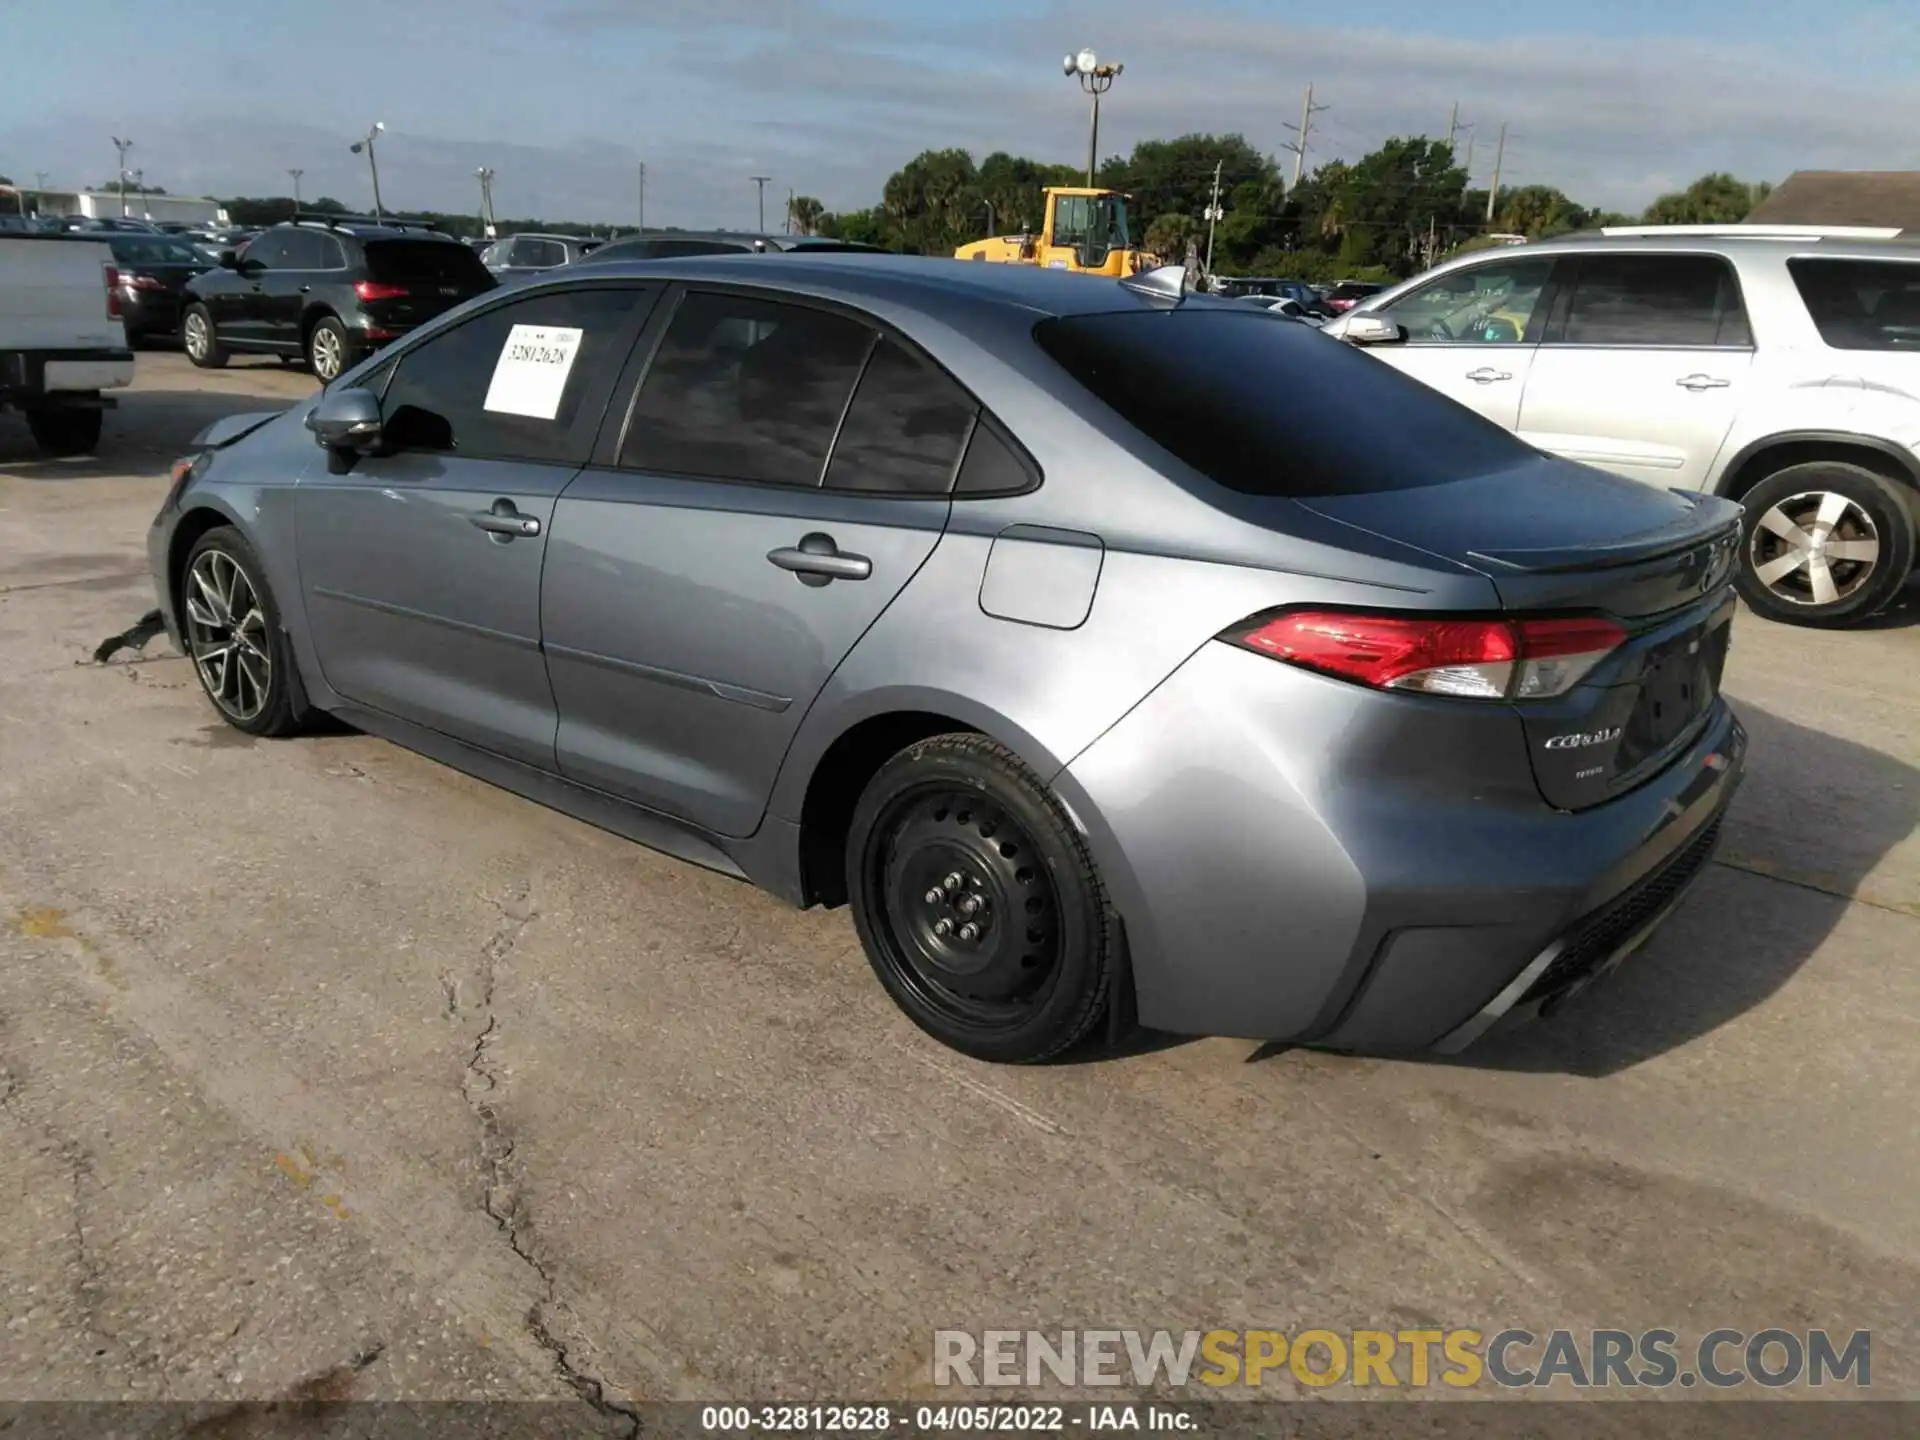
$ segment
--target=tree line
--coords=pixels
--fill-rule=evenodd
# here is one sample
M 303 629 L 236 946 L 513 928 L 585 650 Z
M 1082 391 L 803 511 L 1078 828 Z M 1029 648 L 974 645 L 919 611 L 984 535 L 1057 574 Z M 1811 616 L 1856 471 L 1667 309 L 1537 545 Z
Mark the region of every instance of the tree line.
M 1532 239 L 1600 225 L 1739 222 L 1771 191 L 1771 184 L 1746 182 L 1724 173 L 1705 175 L 1684 190 L 1660 196 L 1638 217 L 1584 206 L 1556 187 L 1539 184 L 1502 188 L 1489 208 L 1487 189 L 1473 187 L 1448 142 L 1422 136 L 1394 137 L 1357 160 L 1328 162 L 1288 187 L 1276 161 L 1238 135 L 1191 134 L 1174 139 L 1142 141 L 1129 155 L 1110 158 L 1097 170 L 1097 184 L 1127 193 L 1135 241 L 1159 256 L 1181 260 L 1191 241 L 1204 259 L 1217 168 L 1221 217 L 1212 236 L 1213 268 L 1223 274 L 1284 274 L 1306 280 L 1403 278 L 1461 248 L 1489 244 L 1491 235 L 1516 234 Z M 1043 219 L 1043 187 L 1085 184 L 1085 171 L 997 152 L 976 164 L 964 149 L 923 151 L 887 180 L 879 205 L 848 213 L 828 214 L 810 197 L 800 197 L 810 231 L 910 253 L 941 254 L 987 234 L 1037 230 Z

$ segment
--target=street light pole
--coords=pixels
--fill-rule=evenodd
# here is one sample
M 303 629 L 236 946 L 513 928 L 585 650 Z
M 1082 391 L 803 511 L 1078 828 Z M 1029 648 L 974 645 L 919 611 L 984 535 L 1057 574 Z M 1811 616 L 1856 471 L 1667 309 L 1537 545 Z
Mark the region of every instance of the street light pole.
M 770 183 L 771 176 L 756 175 L 751 178 L 758 187 L 759 221 L 758 235 L 766 235 L 764 209 L 764 190 L 766 183 Z
M 134 147 L 134 142 L 116 137 L 110 137 L 118 152 L 118 163 L 117 172 L 120 197 L 120 212 L 123 219 L 127 214 L 126 183 L 127 173 L 126 160 L 127 152 Z
M 1091 97 L 1091 117 L 1087 172 L 1087 186 L 1094 187 L 1098 161 L 1098 135 L 1101 96 L 1108 91 L 1124 67 L 1122 63 L 1102 63 L 1092 49 L 1083 49 L 1076 55 L 1067 56 L 1064 61 L 1064 74 L 1077 78 L 1082 90 Z
M 491 184 L 496 172 L 487 166 L 477 168 L 476 175 L 480 186 L 481 204 L 479 218 L 483 236 L 489 239 L 495 238 L 496 228 L 491 191 Z
M 1205 269 L 1210 280 L 1213 274 L 1212 263 L 1216 223 L 1224 217 L 1224 212 L 1219 203 L 1219 193 L 1223 162 L 1217 162 L 1212 184 L 1212 199 L 1205 213 L 1208 223 L 1208 237 Z
M 380 193 L 375 144 L 378 135 L 384 131 L 384 123 L 376 121 L 364 139 L 350 144 L 350 151 L 357 154 L 364 151 L 369 159 L 374 198 L 375 220 L 380 221 L 384 219 Z
M 294 203 L 293 218 L 298 221 L 301 211 L 301 179 L 304 173 L 303 168 L 291 167 L 287 172 L 292 179 L 294 192 L 293 197 Z

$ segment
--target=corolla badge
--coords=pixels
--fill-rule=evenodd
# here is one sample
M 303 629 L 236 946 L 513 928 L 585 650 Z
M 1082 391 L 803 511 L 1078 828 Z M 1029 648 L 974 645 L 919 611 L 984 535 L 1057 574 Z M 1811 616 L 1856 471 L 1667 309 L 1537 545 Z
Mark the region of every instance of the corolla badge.
M 1551 750 L 1584 748 L 1609 743 L 1618 739 L 1622 733 L 1622 728 L 1616 727 L 1589 732 L 1579 732 L 1552 737 L 1545 741 L 1543 748 Z

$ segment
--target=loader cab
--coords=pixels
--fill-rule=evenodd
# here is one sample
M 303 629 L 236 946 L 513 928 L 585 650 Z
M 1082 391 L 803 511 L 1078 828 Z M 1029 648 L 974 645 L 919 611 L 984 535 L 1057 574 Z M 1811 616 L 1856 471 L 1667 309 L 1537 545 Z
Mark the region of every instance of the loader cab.
M 1046 254 L 1042 262 L 1050 268 L 1071 269 L 1101 273 L 1113 268 L 1132 247 L 1125 197 L 1115 192 L 1087 190 L 1051 190 L 1048 195 L 1048 214 L 1044 235 Z

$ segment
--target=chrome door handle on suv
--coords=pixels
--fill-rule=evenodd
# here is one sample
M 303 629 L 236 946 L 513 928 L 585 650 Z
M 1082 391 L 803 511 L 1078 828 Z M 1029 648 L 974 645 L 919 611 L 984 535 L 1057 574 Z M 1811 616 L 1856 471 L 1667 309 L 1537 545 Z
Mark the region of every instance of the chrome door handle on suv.
M 1677 379 L 1676 384 L 1695 392 L 1718 388 L 1727 388 L 1730 384 L 1729 380 L 1700 373 L 1697 373 Z
M 816 532 L 804 536 L 796 547 L 782 547 L 769 552 L 766 558 L 773 564 L 796 575 L 805 585 L 818 587 L 837 579 L 866 580 L 872 573 L 871 561 L 866 557 L 839 551 L 831 536 Z
M 537 537 L 541 532 L 541 522 L 537 518 L 518 512 L 511 500 L 503 498 L 495 501 L 489 510 L 470 513 L 467 517 L 471 524 L 502 540 Z
M 1496 371 L 1490 367 L 1483 367 L 1466 373 L 1466 378 L 1483 385 L 1499 381 L 1511 380 L 1512 376 L 1509 372 Z

